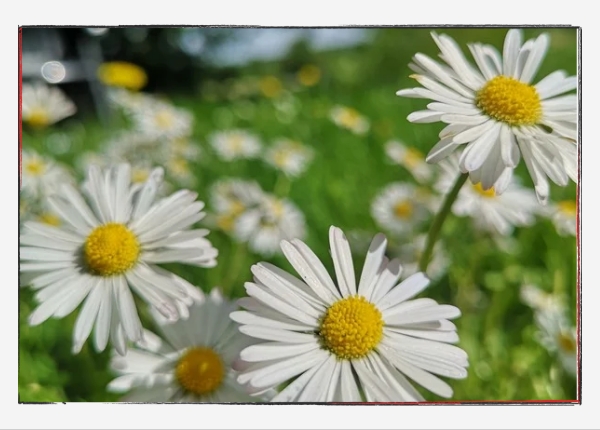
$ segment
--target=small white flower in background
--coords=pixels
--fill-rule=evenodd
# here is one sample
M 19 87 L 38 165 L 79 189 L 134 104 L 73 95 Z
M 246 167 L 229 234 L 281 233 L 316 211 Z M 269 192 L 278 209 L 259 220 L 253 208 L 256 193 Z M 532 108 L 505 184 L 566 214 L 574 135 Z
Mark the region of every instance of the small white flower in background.
M 428 203 L 423 195 L 416 186 L 410 184 L 397 182 L 398 183 L 392 183 L 385 187 L 374 199 L 371 206 L 371 212 L 373 217 L 380 226 L 392 232 L 399 234 L 411 233 L 418 228 L 421 223 L 428 217 L 429 213 Z
M 233 312 L 230 318 L 241 324 L 240 332 L 264 342 L 245 348 L 240 355 L 238 383 L 246 384 L 250 392 L 259 393 L 292 380 L 272 401 L 277 402 L 391 402 L 412 402 L 425 400 L 407 378 L 442 397 L 452 397 L 453 389 L 437 375 L 458 379 L 467 377 L 468 358 L 464 350 L 449 344 L 458 342 L 455 325 L 448 320 L 460 316 L 460 310 L 453 306 L 441 305 L 429 298 L 411 299 L 428 287 L 429 281 L 421 272 L 398 284 L 402 270 L 398 260 L 389 261 L 385 256 L 386 240 L 382 234 L 376 235 L 368 251 L 358 285 L 356 281 L 350 247 L 342 231 L 335 227 L 330 227 L 330 245 L 337 281 L 337 286 L 319 259 L 306 244 L 298 240 L 282 241 L 281 248 L 288 260 L 301 277 L 300 279 L 268 263 L 251 266 L 255 281 L 244 284 L 249 297 L 239 300 L 240 306 L 247 310 Z
M 314 156 L 314 151 L 310 148 L 296 141 L 288 139 L 280 139 L 267 149 L 265 156 L 266 162 L 289 176 L 296 177 L 301 175 L 306 169 Z
M 572 200 L 566 200 L 551 204 L 546 213 L 552 220 L 559 234 L 563 236 L 576 236 L 577 232 L 577 208 L 576 201 Z
M 75 114 L 77 109 L 73 102 L 57 87 L 50 87 L 40 82 L 32 84 L 23 84 L 22 89 L 22 112 L 22 121 L 35 128 L 43 128 Z
M 544 291 L 535 285 L 526 284 L 521 287 L 520 293 L 521 301 L 536 311 L 560 311 L 564 307 L 562 298 L 556 295 Z
M 502 235 L 510 235 L 515 227 L 528 226 L 535 222 L 535 215 L 539 213 L 542 208 L 532 190 L 520 186 L 515 179 L 511 178 L 510 184 L 502 194 L 498 194 L 493 187 L 487 190 L 483 189 L 481 183 L 474 184 L 469 181 L 462 187 L 452 207 L 452 212 L 458 216 L 468 216 L 472 218 L 477 228 Z M 459 174 L 457 162 L 458 156 L 454 155 L 439 163 L 443 170 L 435 187 L 441 194 L 447 194 L 451 189 Z
M 20 237 L 20 270 L 24 275 L 24 283 L 36 290 L 35 298 L 40 304 L 29 317 L 29 324 L 37 325 L 52 317 L 61 318 L 71 313 L 84 301 L 76 321 L 73 336 L 73 353 L 79 352 L 95 326 L 94 344 L 97 351 L 104 351 L 110 335 L 111 344 L 123 355 L 126 350 L 126 341 L 139 341 L 142 335 L 142 328 L 131 290 L 170 320 L 188 317 L 188 308 L 195 298 L 200 298 L 199 290 L 183 279 L 159 267 L 158 264 L 176 262 L 203 267 L 216 266 L 217 251 L 205 237 L 210 232 L 205 229 L 191 229 L 192 225 L 202 219 L 204 203 L 196 200 L 197 194 L 187 190 L 181 190 L 168 197 L 155 201 L 162 176 L 162 169 L 156 169 L 141 188 L 133 189 L 131 181 L 131 169 L 128 163 L 102 170 L 91 167 L 81 193 L 69 184 L 63 184 L 59 192 L 49 198 L 49 204 L 61 217 L 61 226 L 57 228 L 36 222 L 26 222 Z
M 127 115 L 133 115 L 133 113 L 140 110 L 154 100 L 152 96 L 139 92 L 131 91 L 123 88 L 113 87 L 107 88 L 108 101 L 115 107 L 122 110 Z
M 269 256 L 280 251 L 280 240 L 304 239 L 306 232 L 306 225 L 304 215 L 293 203 L 286 199 L 280 199 L 271 195 L 265 195 L 259 205 L 252 209 L 248 209 L 237 218 L 234 227 L 234 236 L 239 240 L 248 243 L 250 249 L 259 254 Z
M 408 170 L 419 183 L 428 183 L 432 178 L 434 173 L 431 165 L 430 165 L 425 161 L 425 157 L 421 152 L 414 148 L 405 146 L 404 144 L 398 141 L 390 141 L 385 144 L 385 151 L 390 160 Z
M 143 105 L 132 113 L 132 119 L 134 123 L 134 128 L 141 133 L 155 139 L 176 139 L 189 136 L 192 132 L 193 120 L 191 113 L 186 110 L 176 107 L 171 104 L 157 99 Z
M 242 213 L 259 205 L 262 201 L 264 197 L 264 192 L 256 182 L 252 181 L 248 181 L 241 179 L 234 178 L 223 180 L 216 182 L 211 186 L 210 195 L 211 209 L 216 213 L 216 223 L 219 228 L 229 233 L 233 232 L 236 220 Z
M 179 156 L 175 156 L 167 160 L 165 166 L 167 174 L 174 182 L 181 186 L 193 188 L 197 185 L 197 179 L 193 172 L 187 159 Z
M 170 322 L 154 311 L 153 316 L 160 335 L 145 330 L 143 338 L 127 351 L 125 356 L 113 355 L 110 365 L 111 369 L 119 375 L 107 385 L 107 389 L 112 392 L 128 393 L 119 400 L 131 402 L 238 402 L 250 402 L 258 400 L 249 396 L 237 381 L 232 366 L 242 349 L 256 342 L 238 331 L 238 325 L 229 318 L 229 313 L 237 308 L 236 304 L 223 298 L 216 288 L 208 295 L 199 292 L 199 297 L 189 309 L 189 319 Z
M 216 152 L 219 157 L 227 161 L 232 161 L 238 159 L 242 159 L 255 158 L 260 152 L 262 146 L 259 139 L 255 135 L 243 130 L 229 130 L 227 131 L 221 131 L 213 133 L 209 138 L 209 142 Z
M 522 44 L 522 31 L 513 29 L 506 34 L 502 56 L 493 46 L 476 43 L 468 46 L 477 64 L 477 69 L 468 63 L 456 42 L 447 35 L 432 33 L 433 39 L 441 51 L 440 55 L 446 64 L 441 64 L 420 53 L 416 54 L 410 66 L 417 74 L 411 76 L 425 88 L 404 89 L 397 92 L 399 96 L 430 99 L 435 101 L 427 105 L 427 110 L 413 112 L 407 117 L 410 122 L 429 123 L 440 121 L 449 125 L 440 133 L 440 141 L 429 151 L 427 162 L 436 163 L 464 145 L 459 164 L 462 172 L 469 172 L 473 183 L 482 183 L 483 190 L 494 188 L 499 195 L 508 187 L 513 170 L 518 164 L 522 155 L 535 187 L 538 199 L 545 204 L 549 194 L 548 178 L 560 186 L 567 186 L 569 177 L 577 182 L 577 94 L 561 95 L 577 88 L 577 76 L 568 77 L 563 70 L 553 72 L 535 85 L 531 84 L 545 56 L 549 43 L 549 37 L 546 33 Z
M 355 109 L 343 106 L 334 106 L 330 112 L 330 119 L 338 126 L 347 129 L 358 135 L 363 135 L 368 132 L 370 125 L 368 119 L 355 110 Z
M 403 268 L 401 279 L 405 279 L 411 276 L 415 273 L 419 272 L 419 265 L 426 242 L 426 234 L 421 234 L 403 243 L 398 246 L 390 247 L 390 254 L 399 260 Z M 442 277 L 446 272 L 449 264 L 449 260 L 442 241 L 438 240 L 434 246 L 432 256 L 428 266 L 426 275 L 432 280 L 436 280 Z
M 67 169 L 63 167 L 50 158 L 43 156 L 32 150 L 23 150 L 21 160 L 21 190 L 30 196 L 35 199 L 45 199 L 58 190 L 61 183 L 73 183 L 74 179 Z
M 131 131 L 127 130 L 120 133 L 105 144 L 104 157 L 114 162 L 134 163 L 137 162 L 147 162 L 151 160 L 155 157 L 160 158 L 160 163 L 164 162 L 166 150 L 163 148 L 165 144 L 165 140 L 160 140 L 148 134 L 145 134 L 138 131 Z

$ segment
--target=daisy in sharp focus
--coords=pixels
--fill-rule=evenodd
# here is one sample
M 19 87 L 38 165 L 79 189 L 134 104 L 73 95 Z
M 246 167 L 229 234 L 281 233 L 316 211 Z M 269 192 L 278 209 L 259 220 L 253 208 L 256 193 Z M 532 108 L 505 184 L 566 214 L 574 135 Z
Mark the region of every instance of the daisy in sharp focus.
M 63 184 L 59 192 L 49 198 L 49 205 L 60 215 L 63 226 L 56 228 L 36 222 L 26 222 L 20 238 L 20 270 L 27 280 L 26 284 L 37 290 L 35 297 L 40 304 L 29 317 L 29 324 L 36 325 L 51 317 L 61 318 L 69 314 L 84 301 L 75 323 L 73 338 L 73 352 L 79 352 L 95 326 L 94 344 L 97 351 L 104 350 L 110 337 L 111 343 L 121 355 L 125 353 L 127 340 L 136 342 L 142 338 L 142 328 L 131 290 L 168 319 L 186 318 L 194 298 L 200 298 L 199 290 L 183 279 L 159 267 L 158 264 L 175 262 L 210 268 L 216 265 L 217 251 L 205 237 L 209 231 L 205 229 L 192 229 L 192 225 L 202 219 L 204 203 L 196 200 L 197 194 L 187 190 L 181 190 L 168 197 L 154 201 L 162 178 L 162 169 L 156 169 L 142 187 L 134 188 L 131 183 L 131 168 L 127 163 L 102 170 L 91 167 L 81 193 L 68 184 Z
M 433 176 L 433 167 L 426 163 L 424 154 L 423 154 L 415 148 L 409 147 L 398 141 L 390 141 L 385 144 L 385 151 L 390 160 L 408 170 L 419 183 L 428 183 Z
M 428 206 L 423 196 L 415 186 L 410 184 L 397 182 L 387 185 L 375 198 L 371 206 L 371 212 L 373 217 L 380 226 L 393 232 L 398 234 L 411 233 L 426 219 L 429 214 Z
M 40 82 L 32 84 L 23 84 L 22 89 L 22 103 L 21 107 L 22 111 L 22 121 L 34 128 L 43 128 L 53 124 L 76 113 L 76 107 L 72 101 L 57 87 L 50 87 Z
M 187 403 L 204 402 L 251 402 L 257 400 L 246 393 L 244 388 L 236 381 L 236 375 L 231 366 L 238 358 L 240 350 L 255 342 L 238 331 L 238 325 L 229 318 L 229 313 L 237 308 L 236 304 L 223 298 L 216 288 L 208 295 L 199 292 L 199 297 L 189 309 L 189 319 L 170 322 L 154 311 L 153 316 L 160 335 L 145 330 L 143 340 L 139 342 L 123 356 L 114 355 L 110 364 L 111 369 L 119 375 L 107 385 L 107 390 L 127 394 L 119 400 L 129 402 L 183 402 Z
M 288 139 L 279 139 L 266 151 L 265 158 L 266 162 L 291 177 L 296 177 L 301 175 L 306 169 L 314 156 L 314 151 L 310 148 L 296 141 Z
M 236 219 L 234 227 L 234 237 L 243 242 L 248 242 L 249 248 L 259 254 L 268 256 L 280 251 L 280 240 L 304 239 L 306 232 L 306 227 L 304 215 L 292 202 L 286 199 L 280 199 L 272 195 L 265 195 L 259 205 L 245 211 Z
M 573 94 L 562 95 L 577 88 L 577 76 L 568 77 L 563 70 L 553 72 L 535 85 L 531 84 L 546 53 L 550 38 L 546 33 L 522 44 L 522 31 L 513 29 L 507 32 L 502 55 L 491 45 L 471 44 L 469 48 L 477 64 L 477 69 L 467 61 L 455 41 L 447 35 L 431 33 L 441 52 L 440 56 L 446 64 L 441 64 L 422 54 L 416 54 L 410 66 L 417 74 L 411 76 L 425 88 L 404 89 L 397 92 L 398 96 L 432 99 L 426 110 L 411 113 L 408 117 L 410 122 L 429 123 L 440 121 L 448 124 L 440 134 L 440 141 L 429 151 L 427 162 L 436 163 L 464 145 L 459 165 L 463 173 L 469 172 L 473 183 L 481 183 L 484 192 L 494 187 L 497 194 L 502 194 L 509 184 L 512 173 L 522 156 L 533 181 L 538 199 L 546 203 L 549 193 L 548 178 L 560 186 L 567 185 L 569 177 L 577 182 L 577 96 Z
M 282 241 L 281 247 L 287 259 L 301 276 L 302 280 L 268 263 L 260 263 L 252 267 L 254 281 L 245 284 L 248 297 L 238 301 L 245 310 L 233 312 L 230 318 L 241 324 L 240 332 L 264 342 L 245 348 L 240 355 L 238 382 L 247 385 L 250 392 L 260 392 L 292 380 L 272 401 L 277 402 L 391 402 L 409 402 L 422 401 L 424 397 L 410 384 L 409 379 L 442 397 L 452 397 L 452 387 L 435 375 L 459 379 L 467 377 L 468 358 L 464 350 L 449 344 L 458 342 L 455 325 L 448 321 L 461 315 L 455 306 L 441 305 L 429 298 L 411 299 L 427 287 L 430 282 L 421 272 L 398 284 L 402 270 L 398 260 L 389 261 L 385 256 L 386 238 L 380 234 L 374 236 L 357 286 L 350 248 L 342 230 L 330 227 L 330 245 L 337 281 L 336 285 L 316 255 L 300 240 Z
M 343 106 L 334 106 L 330 112 L 330 117 L 333 122 L 340 127 L 347 129 L 358 135 L 363 135 L 368 132 L 370 125 L 369 121 L 355 109 Z
M 232 161 L 238 159 L 243 159 L 254 158 L 260 153 L 262 145 L 257 137 L 243 130 L 227 130 L 213 133 L 209 138 L 210 143 L 220 158 L 226 161 Z
M 452 212 L 458 216 L 468 216 L 472 218 L 477 228 L 502 235 L 510 235 L 515 227 L 532 225 L 535 221 L 535 215 L 540 212 L 541 207 L 534 193 L 530 189 L 522 187 L 512 177 L 510 183 L 503 194 L 496 193 L 494 186 L 486 191 L 480 183 L 468 183 L 460 189 L 458 196 L 452 207 Z M 441 194 L 447 194 L 451 189 L 456 179 L 460 173 L 458 169 L 458 157 L 454 155 L 440 163 L 443 170 L 435 187 Z

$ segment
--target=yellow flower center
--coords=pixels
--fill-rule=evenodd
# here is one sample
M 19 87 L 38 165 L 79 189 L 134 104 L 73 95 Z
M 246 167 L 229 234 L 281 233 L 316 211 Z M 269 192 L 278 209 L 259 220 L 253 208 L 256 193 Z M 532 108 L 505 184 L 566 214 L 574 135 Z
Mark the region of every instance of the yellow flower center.
M 98 76 L 101 82 L 105 84 L 105 85 L 123 87 L 135 91 L 137 91 L 146 85 L 147 81 L 147 76 L 144 70 L 140 67 L 130 63 L 124 62 L 109 62 L 101 65 L 98 70 Z
M 274 153 L 273 160 L 275 165 L 279 167 L 285 167 L 287 164 L 290 157 L 290 153 L 289 150 L 279 150 Z
M 297 75 L 298 80 L 302 85 L 307 86 L 314 86 L 320 81 L 321 77 L 321 71 L 318 66 L 312 65 L 304 65 L 299 71 Z
M 559 211 L 563 213 L 574 217 L 576 214 L 576 210 L 577 210 L 575 201 L 562 201 L 558 203 L 557 204 Z
M 228 232 L 232 231 L 235 225 L 236 216 L 232 213 L 226 213 L 218 216 L 216 222 L 218 227 L 223 230 L 223 231 Z
M 32 176 L 39 176 L 43 175 L 46 170 L 46 164 L 40 159 L 35 159 L 29 160 L 24 166 L 27 173 Z
M 327 310 L 320 327 L 320 334 L 323 346 L 334 354 L 340 359 L 357 359 L 365 356 L 379 344 L 383 335 L 383 322 L 381 312 L 371 303 L 361 296 L 351 296 L 336 302 Z
M 149 171 L 148 169 L 140 168 L 133 168 L 131 174 L 131 178 L 132 182 L 137 184 L 142 183 L 143 183 L 148 179 L 149 175 Z
M 85 261 L 92 272 L 101 276 L 108 276 L 117 275 L 125 272 L 135 265 L 138 259 L 140 252 L 140 245 L 136 237 L 127 227 L 122 224 L 116 223 L 109 223 L 96 228 L 92 231 L 87 238 L 84 247 L 84 255 Z
M 348 128 L 352 128 L 358 125 L 361 118 L 359 113 L 355 110 L 350 108 L 344 108 L 342 112 L 340 113 L 339 118 L 340 123 L 344 126 Z
M 283 87 L 281 81 L 277 77 L 273 76 L 266 76 L 261 79 L 259 85 L 261 91 L 265 97 L 272 98 L 277 97 L 282 91 Z
M 421 164 L 424 159 L 423 154 L 419 151 L 413 148 L 407 148 L 403 157 L 403 161 L 406 166 L 410 168 L 414 168 Z
M 39 216 L 39 218 L 40 222 L 53 226 L 60 226 L 61 224 L 61 219 L 57 216 L 53 214 L 49 213 L 44 213 Z
M 561 332 L 558 337 L 557 341 L 560 348 L 562 350 L 569 353 L 576 353 L 577 347 L 576 341 L 574 337 L 567 333 Z
M 33 108 L 24 119 L 30 126 L 37 128 L 41 128 L 45 127 L 50 124 L 50 118 L 49 114 L 46 109 L 40 108 Z
M 394 213 L 397 218 L 404 219 L 408 219 L 413 213 L 413 204 L 408 200 L 404 200 L 395 204 L 393 208 Z
M 174 372 L 179 383 L 184 389 L 197 395 L 203 395 L 211 392 L 218 388 L 221 384 L 225 375 L 225 369 L 222 361 L 219 355 L 209 348 L 199 347 L 195 347 L 187 351 L 179 361 Z
M 174 117 L 172 113 L 168 111 L 164 110 L 166 111 L 161 111 L 156 114 L 155 117 L 155 122 L 158 127 L 162 129 L 167 129 L 171 127 L 174 121 Z
M 227 143 L 231 151 L 237 153 L 241 151 L 243 147 L 244 137 L 236 134 L 231 136 L 227 139 Z
M 190 172 L 189 171 L 189 166 L 187 161 L 183 158 L 178 157 L 171 160 L 170 159 L 169 166 L 173 173 L 180 175 L 185 175 Z
M 487 190 L 484 190 L 480 182 L 472 185 L 474 190 L 482 196 L 487 198 L 491 198 L 496 196 L 495 191 L 493 187 Z
M 495 77 L 487 82 L 482 89 L 479 90 L 476 97 L 476 104 L 484 113 L 498 121 L 506 123 L 513 126 L 532 125 L 538 123 L 542 116 L 542 110 L 540 97 L 536 89 L 532 86 L 519 81 L 513 78 L 500 75 Z

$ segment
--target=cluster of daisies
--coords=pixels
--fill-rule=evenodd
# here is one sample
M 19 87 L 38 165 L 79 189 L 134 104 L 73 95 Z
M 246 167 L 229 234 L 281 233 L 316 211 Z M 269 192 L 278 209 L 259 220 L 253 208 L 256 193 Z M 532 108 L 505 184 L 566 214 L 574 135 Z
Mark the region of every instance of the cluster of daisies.
M 113 350 L 110 366 L 116 376 L 106 388 L 123 394 L 122 400 L 140 402 L 417 402 L 425 400 L 417 386 L 447 399 L 454 393 L 446 379 L 465 379 L 469 365 L 467 353 L 455 344 L 460 341 L 453 320 L 462 314 L 457 307 L 419 296 L 449 263 L 441 241 L 435 244 L 430 264 L 420 265 L 429 237 L 413 235 L 443 207 L 443 195 L 451 195 L 457 179 L 468 173 L 470 180 L 458 191 L 452 210 L 456 215 L 473 217 L 477 227 L 505 236 L 516 226 L 531 225 L 538 213 L 551 217 L 561 234 L 575 234 L 575 202 L 560 202 L 541 207 L 549 198 L 548 178 L 560 186 L 577 179 L 576 95 L 562 95 L 576 88 L 576 79 L 558 71 L 531 85 L 549 43 L 546 35 L 522 44 L 520 31 L 509 30 L 502 55 L 489 45 L 470 45 L 477 67 L 468 62 L 452 38 L 434 33 L 444 64 L 417 53 L 411 66 L 421 87 L 398 91 L 399 95 L 433 100 L 426 109 L 409 115 L 410 122 L 443 122 L 448 124 L 427 156 L 397 141 L 386 144 L 388 158 L 410 171 L 419 185 L 392 182 L 373 201 L 371 213 L 378 226 L 411 245 L 388 251 L 388 238 L 379 232 L 364 248 L 360 275 L 355 270 L 352 249 L 342 229 L 329 227 L 329 256 L 315 254 L 305 242 L 306 221 L 300 209 L 285 196 L 291 180 L 305 172 L 314 156 L 312 148 L 285 137 L 267 145 L 247 130 L 220 130 L 207 137 L 210 149 L 222 163 L 257 157 L 280 172 L 280 181 L 270 193 L 244 178 L 223 178 L 209 186 L 209 212 L 195 191 L 193 165 L 201 155 L 193 140 L 193 114 L 159 98 L 139 92 L 132 80 L 110 91 L 110 100 L 128 119 L 129 127 L 107 144 L 103 153 L 84 153 L 79 163 L 86 176 L 80 184 L 70 169 L 29 150 L 22 156 L 20 262 L 21 284 L 34 290 L 38 307 L 28 316 L 31 326 L 78 311 L 73 330 L 73 354 L 90 344 L 96 351 Z M 175 262 L 208 271 L 222 260 L 206 227 L 220 229 L 262 256 L 281 252 L 295 273 L 266 262 L 254 264 L 245 286 L 246 296 L 234 302 L 212 286 L 198 287 L 163 266 Z M 530 286 L 523 294 L 524 301 L 534 309 L 542 343 L 572 369 L 578 345 L 563 304 Z M 23 121 L 38 129 L 75 113 L 75 108 L 57 88 L 23 87 Z M 331 112 L 331 121 L 361 136 L 369 130 L 369 121 L 351 108 L 336 106 Z M 512 177 L 522 155 L 533 182 L 535 193 Z M 103 78 L 119 83 L 119 67 L 101 69 Z M 307 70 L 302 78 L 307 86 L 316 79 L 315 70 Z M 275 91 L 275 82 L 263 82 L 263 92 Z M 334 272 L 330 273 L 323 261 L 330 256 Z

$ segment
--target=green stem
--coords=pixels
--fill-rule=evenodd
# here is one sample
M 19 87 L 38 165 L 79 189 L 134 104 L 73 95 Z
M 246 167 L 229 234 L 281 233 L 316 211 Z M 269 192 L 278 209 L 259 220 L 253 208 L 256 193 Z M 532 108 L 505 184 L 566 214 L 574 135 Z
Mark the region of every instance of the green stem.
M 434 246 L 436 242 L 444 222 L 447 216 L 450 212 L 452 206 L 461 188 L 470 174 L 466 173 L 460 175 L 457 179 L 449 193 L 447 194 L 439 211 L 436 215 L 431 226 L 426 239 L 426 244 L 419 263 L 419 270 L 424 273 L 426 273 L 433 251 Z
M 229 271 L 225 277 L 222 287 L 224 289 L 223 293 L 228 295 L 231 297 L 234 292 L 235 285 L 240 271 L 246 256 L 247 252 L 247 248 L 245 243 L 233 242 L 235 249 L 231 258 L 231 263 L 229 267 Z

